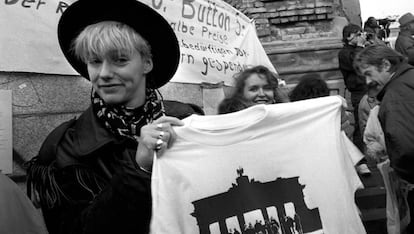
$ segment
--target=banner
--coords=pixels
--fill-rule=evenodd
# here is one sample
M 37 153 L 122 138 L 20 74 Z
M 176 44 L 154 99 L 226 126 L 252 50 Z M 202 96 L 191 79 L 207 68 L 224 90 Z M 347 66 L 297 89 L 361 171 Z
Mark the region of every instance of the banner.
M 225 84 L 231 84 L 233 75 L 246 67 L 254 65 L 264 65 L 276 72 L 265 52 L 256 34 L 254 22 L 237 10 L 225 2 L 217 0 L 141 0 L 146 4 L 152 7 L 167 19 L 177 35 L 181 51 L 180 64 L 177 72 L 172 81 L 187 83 L 218 83 L 224 81 Z M 71 75 L 77 75 L 65 59 L 58 45 L 57 36 L 57 23 L 62 13 L 74 0 L 59 1 L 55 0 L 5 0 L 0 5 L 0 27 L 3 31 L 0 35 L 0 71 L 32 72 L 39 73 Z

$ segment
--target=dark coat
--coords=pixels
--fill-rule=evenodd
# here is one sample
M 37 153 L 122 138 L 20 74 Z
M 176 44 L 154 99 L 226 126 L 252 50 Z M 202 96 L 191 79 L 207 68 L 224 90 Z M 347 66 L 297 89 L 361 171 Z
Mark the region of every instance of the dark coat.
M 134 140 L 115 137 L 112 133 L 102 126 L 94 114 L 91 106 L 78 118 L 64 123 L 51 132 L 44 142 L 37 157 L 30 161 L 28 169 L 28 193 L 33 187 L 40 194 L 42 211 L 50 234 L 74 233 L 78 234 L 93 233 L 148 233 L 151 214 L 151 205 L 150 174 L 139 169 L 135 159 L 137 144 Z M 165 104 L 169 116 L 168 110 L 173 111 L 175 116 L 184 117 L 194 113 L 192 107 L 186 104 L 172 102 Z M 174 104 L 172 108 L 169 104 Z
M 339 52 L 338 56 L 339 68 L 343 76 L 346 88 L 351 92 L 360 91 L 366 91 L 367 89 L 366 81 L 364 77 L 358 75 L 355 70 L 353 66 L 353 61 L 356 55 L 362 48 L 357 47 L 349 45 L 344 45 L 344 46 Z
M 380 109 L 378 115 L 384 133 L 387 151 L 393 168 L 402 178 L 414 184 L 414 67 L 413 67 L 405 63 L 399 66 L 389 82 L 385 86 L 378 95 L 378 100 L 381 100 Z
M 414 39 L 410 33 L 408 32 L 400 32 L 396 40 L 395 45 L 395 50 L 408 57 L 408 63 L 412 65 L 414 65 Z

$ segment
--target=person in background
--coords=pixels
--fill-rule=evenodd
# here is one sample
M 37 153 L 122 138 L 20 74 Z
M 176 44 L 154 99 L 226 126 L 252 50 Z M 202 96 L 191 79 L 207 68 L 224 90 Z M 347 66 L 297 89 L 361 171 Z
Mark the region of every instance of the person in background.
M 291 102 L 297 101 L 304 100 L 312 98 L 325 97 L 330 95 L 330 91 L 328 85 L 325 80 L 323 80 L 319 74 L 316 73 L 304 74 L 300 79 L 300 82 L 291 90 L 289 94 L 289 98 Z M 350 125 L 349 116 L 345 110 L 345 108 L 342 108 L 341 119 L 341 126 L 344 131 L 348 133 L 352 130 L 352 126 Z
M 243 71 L 236 76 L 236 82 L 234 92 L 231 96 L 225 99 L 219 104 L 218 111 L 219 114 L 224 114 L 239 111 L 254 105 L 261 104 L 272 104 L 276 102 L 271 99 L 275 96 L 277 80 L 276 76 L 267 69 L 262 66 L 258 66 Z M 290 92 L 289 97 L 294 101 L 302 100 L 319 97 L 329 96 L 329 89 L 326 82 L 317 74 L 308 74 L 301 77 L 301 80 L 294 90 Z M 364 159 L 359 160 L 356 170 L 363 175 L 369 175 L 371 172 L 366 164 L 366 160 Z M 351 127 L 345 110 L 342 107 L 341 122 L 341 129 L 345 132 Z M 268 84 L 274 84 L 271 86 Z
M 369 33 L 370 33 L 377 36 L 380 30 L 380 27 L 378 23 L 376 18 L 371 16 L 372 17 L 367 17 L 369 18 L 365 21 L 363 26 L 364 32 Z
M 235 78 L 236 81 L 234 89 L 231 95 L 225 99 L 225 102 L 234 102 L 241 107 L 248 107 L 259 104 L 272 104 L 278 102 L 277 97 L 278 80 L 276 74 L 270 71 L 266 66 L 258 65 L 244 70 L 236 75 Z
M 329 96 L 330 92 L 330 91 L 326 82 L 317 74 L 306 74 L 300 78 L 300 81 L 295 87 L 289 94 L 290 101 L 297 101 L 304 100 L 312 98 L 322 97 Z
M 175 141 L 175 133 L 171 127 L 183 125 L 180 120 L 165 113 L 163 101 L 157 90 L 171 79 L 178 67 L 180 54 L 178 41 L 173 30 L 165 19 L 150 7 L 135 0 L 79 0 L 70 5 L 61 16 L 58 26 L 58 40 L 63 53 L 73 68 L 92 83 L 91 105 L 80 117 L 64 123 L 51 132 L 43 143 L 39 152 L 28 164 L 28 193 L 38 194 L 48 230 L 51 234 L 72 233 L 80 234 L 87 233 L 148 233 L 151 214 L 151 173 L 153 157 L 162 155 Z
M 381 44 L 385 45 L 385 42 L 382 40 L 386 37 L 382 33 L 381 27 L 378 23 L 377 19 L 374 17 L 369 17 L 365 23 L 364 24 L 364 28 L 363 28 L 366 38 L 367 43 L 365 44 Z
M 402 54 L 408 58 L 408 62 L 410 65 L 414 65 L 414 37 L 413 39 L 414 31 L 414 15 L 410 13 L 406 13 L 400 17 L 398 21 L 400 24 L 399 29 L 400 27 L 400 31 L 395 43 L 395 50 Z
M 353 66 L 353 61 L 356 54 L 361 50 L 362 50 L 366 43 L 366 40 L 360 26 L 353 24 L 348 24 L 343 29 L 343 38 L 344 46 L 339 52 L 338 56 L 339 64 L 339 68 L 343 76 L 344 82 L 347 89 L 351 94 L 351 101 L 353 109 L 354 123 L 354 128 L 352 140 L 355 145 L 363 152 L 363 146 L 362 137 L 359 126 L 358 111 L 358 106 L 361 99 L 367 92 L 367 86 L 364 77 L 358 75 Z
M 290 93 L 289 96 L 291 101 L 297 101 L 321 97 L 325 97 L 330 95 L 330 91 L 326 81 L 321 78 L 318 74 L 312 73 L 314 74 L 307 74 L 301 77 L 300 81 Z M 351 127 L 349 121 L 349 117 L 346 112 L 344 107 L 342 108 L 341 117 L 341 129 L 346 133 L 350 132 Z M 367 165 L 367 160 L 364 158 L 357 163 L 356 168 L 357 172 L 362 175 L 370 175 L 371 173 Z
M 330 91 L 328 85 L 326 81 L 322 79 L 320 75 L 316 73 L 304 74 L 300 79 L 300 82 L 290 91 L 289 95 L 290 101 L 297 101 L 304 100 L 312 98 L 324 97 L 330 95 Z M 348 137 L 353 129 L 351 125 L 349 120 L 350 116 L 345 109 L 346 107 L 346 102 L 344 99 L 344 108 L 342 108 L 341 117 L 341 128 L 345 131 Z
M 376 97 L 381 88 L 376 82 L 371 82 L 368 86 L 368 90 L 361 100 L 358 107 L 359 109 L 358 113 L 359 115 L 359 123 L 360 131 L 363 137 L 363 152 L 367 157 L 374 158 L 372 154 L 373 148 L 376 145 L 372 143 L 373 137 L 372 139 L 372 134 L 376 134 L 372 128 L 372 122 L 370 125 L 369 133 L 365 134 L 367 123 L 370 115 L 371 115 L 371 111 L 376 105 L 377 107 L 379 103 Z M 367 143 L 367 136 L 369 136 L 368 139 L 369 139 Z M 379 129 L 375 129 L 375 131 L 377 130 Z
M 361 100 L 359 104 L 359 112 L 358 110 L 359 116 L 359 125 L 361 133 L 364 134 L 365 129 L 367 122 L 368 117 L 372 109 L 379 104 L 378 100 L 376 99 L 376 95 L 377 95 L 381 88 L 380 87 L 377 83 L 373 82 L 372 82 L 368 85 L 368 89 L 367 94 L 364 95 Z
M 36 209 L 21 188 L 5 175 L 0 172 L 0 227 L 1 233 L 16 234 L 23 234 L 27 233 L 34 234 L 46 234 L 47 232 L 46 226 L 40 211 Z
M 386 46 L 378 45 L 372 45 L 359 52 L 355 59 L 354 64 L 357 71 L 366 78 L 367 83 L 375 82 L 379 84 L 382 88 L 377 97 L 380 102 L 380 106 L 378 116 L 385 138 L 386 150 L 390 160 L 391 166 L 399 177 L 411 184 L 414 184 L 414 91 L 414 67 L 408 64 L 406 57 L 394 50 Z M 408 200 L 411 216 L 414 214 L 414 191 L 410 191 L 408 195 Z M 412 220 L 408 227 L 408 233 L 414 233 L 414 223 Z
M 366 124 L 365 130 L 363 134 L 363 138 L 366 148 L 365 154 L 375 160 L 377 163 L 385 161 L 388 157 L 386 151 L 385 141 L 384 136 L 378 117 L 379 107 L 377 103 L 370 111 Z

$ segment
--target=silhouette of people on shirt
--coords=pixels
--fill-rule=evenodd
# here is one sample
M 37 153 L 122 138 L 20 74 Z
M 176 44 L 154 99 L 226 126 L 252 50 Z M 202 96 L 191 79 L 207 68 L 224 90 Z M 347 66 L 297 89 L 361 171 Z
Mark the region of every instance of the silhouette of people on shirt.
M 295 234 L 294 224 L 294 220 L 293 218 L 289 216 L 285 216 L 284 219 L 284 230 L 286 234 Z
M 299 215 L 295 213 L 294 218 L 294 222 L 295 230 L 296 230 L 298 234 L 303 234 L 302 226 L 301 223 Z

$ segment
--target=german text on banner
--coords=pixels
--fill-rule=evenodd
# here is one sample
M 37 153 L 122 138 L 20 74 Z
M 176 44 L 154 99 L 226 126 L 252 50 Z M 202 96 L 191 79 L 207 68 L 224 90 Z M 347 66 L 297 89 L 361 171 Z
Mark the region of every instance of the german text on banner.
M 225 84 L 231 84 L 233 75 L 249 66 L 258 65 L 264 65 L 276 72 L 265 52 L 256 34 L 254 22 L 239 11 L 223 1 L 217 0 L 140 0 L 153 8 L 167 19 L 177 35 L 181 51 L 179 68 L 172 81 L 187 83 L 216 83 L 224 81 Z M 59 1 L 55 0 L 38 0 L 34 1 L 20 0 L 6 0 L 0 3 L 0 27 L 3 31 L 0 35 L 0 71 L 32 72 L 39 73 L 73 75 L 78 75 L 66 61 L 58 46 L 57 35 L 57 23 L 62 13 L 74 0 Z

